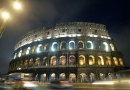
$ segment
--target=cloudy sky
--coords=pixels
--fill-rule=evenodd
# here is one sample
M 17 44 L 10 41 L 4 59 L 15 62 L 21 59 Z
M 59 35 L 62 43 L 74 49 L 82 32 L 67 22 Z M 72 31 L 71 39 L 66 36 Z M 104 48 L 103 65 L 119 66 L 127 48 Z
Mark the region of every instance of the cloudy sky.
M 83 22 L 92 22 L 96 23 L 105 24 L 109 33 L 110 34 L 112 38 L 114 38 L 118 51 L 123 53 L 125 62 L 128 67 L 130 67 L 130 62 L 129 58 L 130 50 L 130 0 L 18 0 L 20 1 L 22 5 L 22 9 L 17 11 L 13 9 L 10 5 L 15 1 L 13 0 L 0 0 L 0 11 L 3 7 L 7 7 L 3 10 L 5 10 L 9 11 L 10 15 L 10 19 L 9 19 L 2 37 L 0 39 L 0 72 L 3 73 L 7 73 L 8 69 L 9 62 L 12 60 L 12 54 L 14 50 L 14 47 L 21 36 L 28 32 L 32 30 L 34 30 L 40 27 L 51 27 L 55 26 L 56 23 L 65 22 L 74 22 L 78 21 Z M 0 24 L 1 26 L 3 20 L 0 16 Z

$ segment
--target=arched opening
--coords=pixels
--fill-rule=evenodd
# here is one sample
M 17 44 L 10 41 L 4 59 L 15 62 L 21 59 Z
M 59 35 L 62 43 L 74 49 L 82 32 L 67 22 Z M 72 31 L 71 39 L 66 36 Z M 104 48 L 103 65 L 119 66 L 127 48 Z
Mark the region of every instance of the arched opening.
M 99 76 L 100 76 L 100 80 L 106 80 L 106 75 L 104 73 L 100 73 Z
M 13 68 L 15 71 L 16 67 L 16 63 L 13 63 Z
M 93 49 L 93 45 L 92 41 L 87 41 L 87 45 L 86 43 L 87 47 L 87 49 Z
M 47 82 L 47 77 L 46 73 L 42 74 L 41 73 L 41 77 L 40 82 L 45 82 L 43 83 Z
M 58 65 L 57 64 L 56 56 L 52 56 L 50 61 L 50 65 L 54 66 Z
M 81 73 L 80 76 L 80 82 L 82 83 L 87 82 L 87 77 L 85 73 Z
M 116 57 L 113 57 L 114 61 L 114 63 L 117 67 L 118 65 L 118 61 Z
M 16 67 L 18 70 L 19 66 L 19 62 L 17 61 Z
M 35 53 L 35 48 L 37 47 L 33 46 L 31 51 L 33 55 L 34 51 Z
M 32 67 L 34 63 L 33 64 L 33 59 L 32 57 L 29 61 L 29 66 Z
M 94 47 L 97 51 L 98 50 L 100 46 L 98 42 L 94 42 Z
M 93 55 L 90 55 L 88 59 L 89 63 L 89 65 L 94 65 L 95 63 L 95 59 Z
M 60 49 L 62 50 L 66 49 L 66 42 L 64 41 L 63 40 L 60 44 Z
M 40 66 L 40 58 L 36 58 L 35 62 L 35 66 Z
M 84 47 L 84 42 L 82 41 L 78 41 L 78 49 L 83 49 Z
M 28 66 L 28 62 L 27 58 L 24 62 L 24 67 L 27 67 Z
M 21 56 L 24 56 L 26 51 L 26 50 L 25 48 L 22 52 Z
M 72 72 L 69 76 L 69 81 L 73 83 L 77 82 L 76 81 L 76 75 L 73 73 Z
M 79 65 L 85 65 L 85 56 L 84 55 L 80 55 L 79 58 Z
M 43 48 L 42 44 L 39 44 L 37 47 L 36 52 L 37 50 L 37 54 L 38 53 L 42 52 Z
M 22 50 L 20 50 L 18 55 L 20 58 L 22 54 Z
M 26 53 L 27 55 L 31 53 L 30 52 L 31 47 L 28 47 L 26 51 Z
M 108 77 L 111 81 L 114 77 L 115 76 L 111 73 L 108 73 Z
M 74 65 L 75 63 L 75 56 L 74 55 L 70 55 L 69 58 L 69 65 Z
M 23 61 L 21 59 L 20 64 L 20 68 L 23 67 Z
M 43 65 L 46 66 L 48 65 L 48 61 L 47 57 L 44 57 L 43 60 Z
M 49 44 L 47 42 L 44 46 L 44 51 L 49 51 Z
M 66 77 L 65 73 L 61 73 L 59 76 L 60 81 L 61 80 L 65 80 L 66 78 Z
M 109 48 L 107 43 L 105 42 L 103 42 L 103 50 L 108 51 L 109 51 Z
M 70 41 L 69 44 L 69 49 L 75 49 L 75 42 L 74 41 Z
M 117 80 L 118 79 L 122 78 L 121 77 L 121 76 L 118 72 L 116 75 Z
M 35 79 L 35 81 L 38 81 L 39 79 L 38 74 L 36 74 Z
M 111 63 L 111 58 L 108 56 L 106 56 L 106 65 L 109 65 L 110 67 Z
M 115 51 L 114 45 L 112 44 L 110 44 L 111 50 L 114 51 Z
M 66 56 L 60 56 L 59 65 L 66 65 Z
M 98 56 L 98 65 L 104 65 L 104 60 L 102 56 Z
M 92 82 L 96 81 L 96 77 L 94 73 L 90 73 L 90 81 Z
M 119 58 L 119 62 L 121 66 L 125 66 L 124 65 L 122 58 Z
M 53 74 L 50 74 L 49 81 L 55 80 L 56 76 L 55 73 L 51 73 Z
M 52 51 L 58 50 L 58 43 L 57 42 L 53 42 L 52 45 L 52 49 L 51 47 Z
M 14 59 L 16 59 L 17 55 L 17 53 L 14 54 Z

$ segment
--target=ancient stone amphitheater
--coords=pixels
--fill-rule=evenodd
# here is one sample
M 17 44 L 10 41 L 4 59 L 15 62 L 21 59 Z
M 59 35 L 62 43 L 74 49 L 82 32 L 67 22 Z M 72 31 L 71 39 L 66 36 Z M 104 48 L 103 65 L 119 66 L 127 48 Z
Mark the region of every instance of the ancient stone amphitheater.
M 37 74 L 41 82 L 47 82 L 51 80 L 56 78 L 69 80 L 71 82 L 92 82 L 96 80 L 100 80 L 109 79 L 115 78 L 117 75 L 116 71 L 124 69 L 126 67 L 123 58 L 123 54 L 117 51 L 114 40 L 110 37 L 105 25 L 101 24 L 86 22 L 68 22 L 66 23 L 60 23 L 55 26 L 51 28 L 40 28 L 36 30 L 31 31 L 22 36 L 17 43 L 14 50 L 13 57 L 9 65 L 9 73 L 18 72 L 29 72 L 34 74 L 34 76 Z

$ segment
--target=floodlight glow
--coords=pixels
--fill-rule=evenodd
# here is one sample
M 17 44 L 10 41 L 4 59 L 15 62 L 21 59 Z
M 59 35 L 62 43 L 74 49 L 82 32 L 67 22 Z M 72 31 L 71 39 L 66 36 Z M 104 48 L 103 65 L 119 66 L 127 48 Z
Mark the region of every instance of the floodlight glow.
M 41 41 L 40 37 L 38 40 L 39 41 Z
M 52 46 L 51 50 L 52 48 L 52 51 L 55 51 L 54 45 L 58 43 L 57 42 L 53 42 Z
M 114 81 L 98 81 L 91 84 L 102 84 L 113 85 L 114 83 Z
M 29 54 L 31 48 L 29 47 L 28 46 L 26 53 L 27 54 Z
M 45 37 L 48 39 L 52 38 L 48 36 L 49 37 Z
M 102 43 L 105 45 L 105 50 L 108 51 L 108 44 L 105 42 Z
M 21 70 L 21 68 L 18 68 L 16 69 Z
M 2 16 L 4 19 L 8 19 L 9 18 L 9 14 L 6 12 L 4 12 L 3 11 Z
M 52 46 L 52 51 L 56 51 L 55 50 Z
M 88 34 L 88 36 L 93 37 L 93 35 L 92 34 Z
M 60 37 L 66 37 L 68 35 L 60 35 Z
M 36 83 L 28 82 L 24 82 L 24 85 L 22 86 L 27 87 L 37 87 L 39 85 L 34 84 Z
M 31 75 L 29 74 L 23 74 L 26 75 Z
M 72 49 L 70 45 L 69 49 L 71 50 Z
M 98 37 L 98 35 L 94 35 L 94 37 Z
M 105 35 L 104 38 L 107 38 Z
M 70 41 L 69 44 L 69 49 L 73 49 L 70 45 L 70 43 L 74 43 L 74 48 L 75 46 L 75 42 L 74 41 Z
M 80 35 L 82 34 L 77 34 L 78 37 L 82 36 Z
M 14 58 L 15 60 L 16 56 L 17 52 L 16 54 L 15 52 Z
M 109 36 L 108 39 L 111 39 Z
M 20 3 L 16 2 L 14 4 L 14 8 L 16 9 L 20 9 L 21 7 Z
M 42 45 L 43 44 L 39 44 L 37 48 L 37 51 L 38 53 L 41 52 L 40 48 Z
M 22 51 L 21 49 L 18 56 L 21 57 Z
M 93 46 L 92 41 L 88 41 L 86 42 L 91 44 L 91 48 L 89 49 L 93 49 Z

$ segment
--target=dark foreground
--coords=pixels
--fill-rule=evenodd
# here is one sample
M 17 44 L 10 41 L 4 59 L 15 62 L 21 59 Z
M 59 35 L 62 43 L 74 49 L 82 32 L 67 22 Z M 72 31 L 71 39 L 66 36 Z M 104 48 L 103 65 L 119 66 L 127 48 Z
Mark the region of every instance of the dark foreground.
M 65 89 L 61 89 L 62 90 L 130 90 L 130 88 L 117 88 L 119 87 L 115 88 L 105 87 L 106 88 L 102 87 L 89 87 L 87 88 L 77 88 Z M 12 86 L 8 85 L 0 85 L 0 90 L 12 90 Z M 39 86 L 33 89 L 34 90 L 57 90 L 55 89 L 50 89 L 44 86 Z M 60 90 L 60 89 L 59 89 L 59 90 Z

